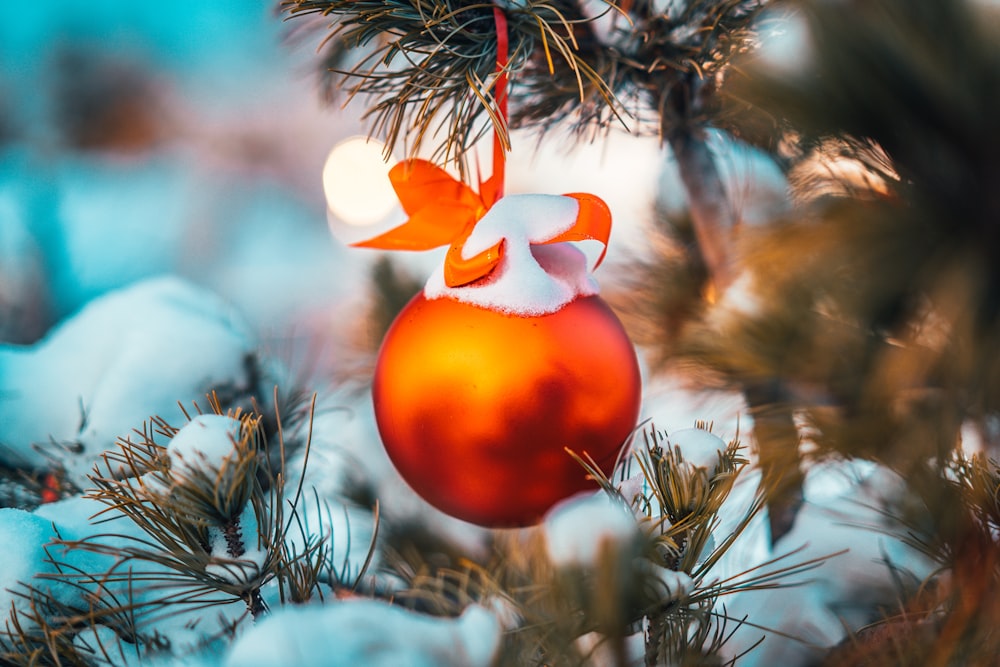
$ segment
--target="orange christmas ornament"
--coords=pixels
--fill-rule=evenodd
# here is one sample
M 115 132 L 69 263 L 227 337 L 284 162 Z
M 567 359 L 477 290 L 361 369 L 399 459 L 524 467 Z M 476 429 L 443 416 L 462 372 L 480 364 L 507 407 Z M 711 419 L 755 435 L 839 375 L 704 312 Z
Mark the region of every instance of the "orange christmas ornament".
M 494 135 L 494 175 L 476 191 L 429 162 L 409 159 L 393 168 L 389 177 L 409 220 L 389 232 L 355 245 L 372 248 L 422 250 L 449 245 L 443 265 L 431 276 L 424 290 L 401 311 L 382 342 L 372 384 L 377 427 L 388 455 L 403 478 L 428 502 L 452 516 L 488 527 L 530 526 L 559 500 L 597 485 L 567 450 L 590 457 L 608 475 L 634 427 L 640 406 L 640 377 L 635 351 L 618 319 L 602 299 L 590 272 L 603 259 L 612 220 L 605 202 L 591 194 L 503 196 L 503 149 Z M 504 80 L 505 33 L 502 12 L 496 8 L 500 60 L 496 94 L 502 118 L 506 118 Z M 600 241 L 603 250 L 593 267 L 588 267 L 585 255 L 568 241 Z
M 497 527 L 530 525 L 555 503 L 575 493 L 597 487 L 564 448 L 589 455 L 610 475 L 618 454 L 636 422 L 640 395 L 639 378 L 634 351 L 615 315 L 598 296 L 580 297 L 553 313 L 535 317 L 510 315 L 448 298 L 428 299 L 421 293 L 400 314 L 383 343 L 372 388 L 378 427 L 388 454 L 403 478 L 427 501 L 448 514 L 481 525 Z
M 403 478 L 428 502 L 456 518 L 491 527 L 523 526 L 536 522 L 555 502 L 596 485 L 566 449 L 592 457 L 607 475 L 636 423 L 640 400 L 640 379 L 635 351 L 618 319 L 598 294 L 583 252 L 564 241 L 592 239 L 606 244 L 611 215 L 601 200 L 591 195 L 517 195 L 501 198 L 484 214 L 464 189 L 440 180 L 440 198 L 422 177 L 435 171 L 429 164 L 395 175 L 420 173 L 421 206 L 409 207 L 410 221 L 364 246 L 421 248 L 450 244 L 444 265 L 431 276 L 425 288 L 397 317 L 382 344 L 374 374 L 373 395 L 377 425 L 386 451 Z M 394 182 L 406 207 L 409 180 Z M 433 232 L 417 233 L 422 225 L 433 226 Z M 458 202 L 446 203 L 457 191 L 461 196 Z

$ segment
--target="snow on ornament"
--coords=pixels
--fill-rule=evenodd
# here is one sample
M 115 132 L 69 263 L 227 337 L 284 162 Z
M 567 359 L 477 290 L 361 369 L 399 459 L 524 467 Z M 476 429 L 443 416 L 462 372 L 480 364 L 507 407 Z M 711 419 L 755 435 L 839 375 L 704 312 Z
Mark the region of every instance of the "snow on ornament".
M 403 478 L 429 503 L 455 517 L 492 528 L 531 525 L 560 500 L 597 486 L 567 450 L 591 457 L 604 472 L 610 474 L 621 449 L 634 428 L 640 405 L 640 376 L 635 350 L 618 319 L 599 295 L 584 253 L 566 242 L 593 240 L 606 246 L 612 220 L 604 202 L 590 194 L 499 196 L 499 189 L 487 181 L 478 193 L 428 161 L 408 160 L 394 167 L 389 177 L 409 218 L 404 224 L 356 246 L 389 249 L 421 250 L 450 245 L 444 260 L 425 287 L 399 314 L 382 343 L 374 373 L 373 396 L 377 425 L 386 451 Z

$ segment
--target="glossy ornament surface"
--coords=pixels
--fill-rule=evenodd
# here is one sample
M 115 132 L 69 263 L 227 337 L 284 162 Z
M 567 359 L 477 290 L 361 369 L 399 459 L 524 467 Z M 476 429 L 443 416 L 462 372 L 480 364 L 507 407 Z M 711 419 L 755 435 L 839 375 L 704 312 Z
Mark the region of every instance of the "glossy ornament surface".
M 401 311 L 382 344 L 374 376 L 373 393 L 377 423 L 386 451 L 403 478 L 428 502 L 448 514 L 473 523 L 493 527 L 527 526 L 537 521 L 554 503 L 580 491 L 597 488 L 580 465 L 564 449 L 591 456 L 606 473 L 610 473 L 620 450 L 634 427 L 640 407 L 640 377 L 635 351 L 622 326 L 607 304 L 596 295 L 577 298 L 554 313 L 537 316 L 510 315 L 447 298 L 428 299 L 420 293 Z

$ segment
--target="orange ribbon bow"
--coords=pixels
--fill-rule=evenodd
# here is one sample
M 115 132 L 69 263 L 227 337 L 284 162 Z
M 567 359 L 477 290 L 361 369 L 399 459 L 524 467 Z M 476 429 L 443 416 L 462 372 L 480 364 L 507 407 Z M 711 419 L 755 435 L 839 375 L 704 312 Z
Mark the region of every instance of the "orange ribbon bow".
M 351 244 L 358 247 L 398 250 L 427 250 L 446 245 L 450 246 L 445 258 L 444 277 L 447 285 L 454 288 L 472 283 L 490 274 L 500 262 L 504 253 L 504 240 L 470 258 L 463 257 L 462 248 L 477 223 L 487 212 L 498 197 L 490 187 L 481 187 L 486 197 L 454 178 L 439 166 L 425 160 L 412 159 L 401 162 L 390 170 L 389 177 L 408 219 L 405 223 L 371 239 Z M 603 260 L 610 233 L 611 215 L 606 203 L 594 194 L 572 193 L 564 195 L 578 200 L 579 207 L 576 220 L 570 228 L 540 243 L 546 244 L 570 241 L 597 240 L 604 246 L 594 268 Z

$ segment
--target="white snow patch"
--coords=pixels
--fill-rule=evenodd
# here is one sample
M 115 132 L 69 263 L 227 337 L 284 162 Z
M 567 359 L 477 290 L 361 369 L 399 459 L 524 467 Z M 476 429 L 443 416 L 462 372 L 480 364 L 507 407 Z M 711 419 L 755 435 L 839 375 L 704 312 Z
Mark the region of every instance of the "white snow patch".
M 549 555 L 553 563 L 560 566 L 578 566 L 591 567 L 595 565 L 604 545 L 627 545 L 639 537 L 639 529 L 635 516 L 623 505 L 603 493 L 574 497 L 560 503 L 545 516 L 543 528 Z
M 741 225 L 750 227 L 767 224 L 788 214 L 791 209 L 786 175 L 773 157 L 763 151 L 740 141 L 720 131 L 712 131 L 707 134 L 708 144 L 715 164 L 720 172 L 726 192 L 726 198 Z
M 305 493 L 299 499 L 297 507 L 298 519 L 288 532 L 285 541 L 293 553 L 300 554 L 321 539 L 326 539 L 329 550 L 327 561 L 339 582 L 353 582 L 359 574 L 368 557 L 375 534 L 376 519 L 371 510 L 343 501 L 337 494 L 325 495 Z M 373 553 L 368 572 L 378 569 L 380 563 L 379 552 Z M 290 497 L 294 492 L 294 487 L 287 492 Z
M 585 255 L 580 250 L 565 244 L 532 247 L 531 243 L 542 243 L 566 231 L 574 224 L 579 208 L 579 202 L 571 197 L 556 195 L 525 194 L 508 196 L 499 200 L 478 222 L 463 247 L 462 257 L 468 259 L 504 240 L 503 260 L 484 281 L 457 288 L 448 287 L 444 280 L 444 265 L 439 266 L 430 276 L 424 290 L 425 296 L 430 299 L 448 297 L 467 303 L 511 314 L 533 316 L 555 312 L 579 296 L 598 294 L 598 286 L 589 274 Z
M 165 277 L 138 283 L 95 300 L 40 341 L 32 346 L 0 345 L 0 422 L 4 427 L 0 437 L 0 460 L 16 466 L 45 467 L 47 462 L 37 446 L 45 447 L 66 469 L 71 481 L 85 487 L 89 485 L 86 477 L 102 452 L 156 414 L 172 424 L 184 421 L 178 402 L 203 401 L 207 391 L 220 386 L 245 387 L 252 392 L 246 359 L 255 352 L 252 336 L 232 309 L 216 297 L 177 278 Z
M 71 540 L 86 537 L 92 542 L 116 548 L 137 546 L 136 540 L 149 539 L 134 523 L 114 509 L 94 517 L 107 506 L 92 498 L 77 496 L 40 506 L 33 514 L 31 521 L 44 530 L 37 541 L 32 537 L 27 541 L 38 545 L 32 562 L 18 573 L 10 573 L 10 582 L 16 577 L 22 579 L 30 574 L 52 572 L 53 565 L 44 562 L 40 545 L 55 538 L 53 522 L 63 539 Z M 207 615 L 200 604 L 176 605 L 170 614 L 162 615 L 151 627 L 170 642 L 170 649 L 174 656 L 188 656 L 191 651 L 201 648 L 211 638 L 225 632 L 228 627 L 246 623 L 248 616 L 245 603 L 239 599 L 229 603 L 213 606 Z M 64 549 L 55 546 L 49 551 L 62 565 L 65 571 L 86 573 L 98 580 L 116 565 L 116 557 L 95 554 L 81 549 Z M 184 581 L 179 581 L 176 588 L 150 587 L 132 582 L 107 582 L 108 591 L 119 600 L 131 599 L 139 608 L 151 609 L 147 605 L 158 606 L 164 598 L 182 595 L 187 589 Z M 36 578 L 31 583 L 45 585 L 49 591 L 63 601 L 85 607 L 87 603 L 80 588 L 68 583 L 45 581 Z M 104 643 L 113 662 L 121 657 L 117 647 L 109 642 L 113 633 L 108 629 L 98 629 L 99 635 L 90 634 L 85 639 L 91 647 L 98 638 Z M 159 572 L 167 579 L 177 574 L 161 565 L 148 561 L 133 561 L 133 565 L 154 580 Z M 145 655 L 137 661 L 135 645 L 125 643 L 122 647 L 127 664 L 138 664 L 151 657 Z M 6 536 L 3 514 L 20 510 L 0 510 L 0 544 L 12 544 L 15 538 Z M 8 588 L 8 572 L 0 567 L 0 589 Z M 27 533 L 21 527 L 13 527 L 19 540 Z M 242 557 L 262 562 L 252 551 Z M 171 656 L 157 656 L 156 664 L 161 664 Z M 94 523 L 100 520 L 110 520 L 110 523 Z M 255 546 L 257 541 L 251 540 L 248 546 Z M 178 664 L 193 664 L 187 661 Z
M 243 553 L 237 556 L 232 554 L 223 529 L 217 526 L 208 526 L 208 533 L 212 557 L 223 562 L 207 564 L 205 571 L 233 584 L 244 584 L 255 578 L 263 571 L 267 556 L 267 551 L 259 547 L 259 527 L 252 504 L 247 503 L 238 519 L 239 531 Z
M 281 608 L 236 641 L 224 663 L 228 667 L 260 667 L 276 665 L 296 665 L 300 667 L 353 667 L 358 664 L 370 667 L 487 667 L 492 664 L 500 642 L 501 632 L 496 618 L 482 607 L 470 606 L 455 620 L 419 614 L 378 600 L 349 600 L 323 606 Z
M 30 602 L 14 593 L 27 591 L 22 584 L 31 585 L 47 593 L 60 603 L 86 606 L 83 591 L 71 583 L 59 580 L 39 579 L 38 575 L 54 574 L 59 571 L 53 561 L 57 561 L 64 567 L 64 571 L 103 572 L 111 566 L 112 559 L 79 550 L 68 550 L 60 546 L 48 546 L 58 538 L 72 540 L 78 537 L 76 532 L 45 518 L 20 509 L 0 508 L 0 544 L 4 545 L 0 575 L 0 629 L 13 609 L 21 614 L 30 608 Z M 20 617 L 25 626 L 30 627 L 31 623 Z
M 740 392 L 707 389 L 678 372 L 651 373 L 647 371 L 643 377 L 643 407 L 640 421 L 650 421 L 655 428 L 670 433 L 691 427 L 696 419 L 712 423 L 714 432 L 724 434 L 729 438 L 752 433 L 753 422 L 747 411 L 744 399 Z M 642 438 L 635 438 L 634 448 L 643 448 Z
M 649 491 L 649 485 L 644 473 L 640 472 L 625 479 L 617 485 L 617 490 L 626 501 L 635 504 L 637 500 L 646 495 Z
M 659 566 L 646 559 L 636 559 L 635 563 L 641 572 L 652 577 L 651 578 L 661 590 L 660 599 L 664 602 L 680 599 L 695 589 L 695 582 L 686 572 L 673 570 Z
M 732 657 L 749 648 L 763 636 L 765 642 L 738 661 L 741 667 L 811 664 L 823 654 L 823 649 L 842 641 L 849 628 L 856 629 L 870 621 L 869 614 L 874 604 L 893 605 L 897 597 L 888 568 L 890 563 L 912 584 L 923 580 L 935 567 L 925 557 L 896 538 L 882 511 L 902 489 L 903 482 L 897 475 L 871 462 L 857 461 L 832 462 L 809 467 L 803 489 L 805 501 L 791 530 L 773 549 L 769 549 L 766 512 L 760 513 L 712 571 L 712 576 L 724 581 L 780 555 L 792 554 L 756 574 L 822 557 L 831 557 L 815 570 L 785 579 L 785 583 L 797 582 L 802 585 L 755 591 L 743 591 L 724 597 L 728 617 L 739 619 L 745 615 L 758 627 L 740 626 L 723 648 L 723 657 Z M 733 525 L 746 508 L 759 481 L 759 473 L 742 476 L 719 515 L 722 520 L 715 534 L 722 538 L 732 532 Z M 768 628 L 780 630 L 784 635 L 769 633 Z M 848 547 L 849 551 L 833 556 Z
M 672 447 L 679 448 L 684 461 L 695 467 L 705 469 L 710 476 L 714 473 L 719 463 L 719 457 L 727 451 L 728 445 L 723 439 L 703 429 L 697 428 L 691 428 L 672 432 L 668 436 L 668 441 Z
M 203 468 L 218 470 L 229 460 L 238 455 L 236 444 L 240 439 L 241 421 L 228 416 L 212 414 L 196 416 L 176 433 L 167 446 L 172 468 Z
M 27 602 L 12 593 L 19 589 L 19 583 L 30 583 L 34 575 L 44 568 L 45 556 L 43 546 L 55 537 L 50 523 L 23 510 L 5 508 L 0 510 L 0 543 L 4 544 L 3 566 L 0 570 L 0 609 L 4 619 L 12 607 L 22 613 L 29 607 Z

